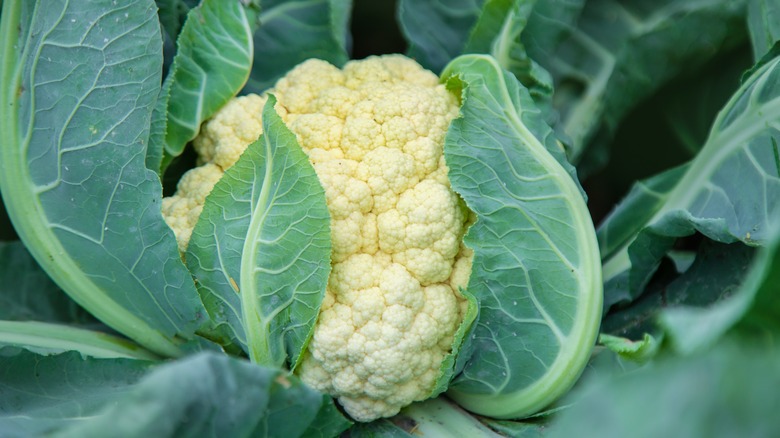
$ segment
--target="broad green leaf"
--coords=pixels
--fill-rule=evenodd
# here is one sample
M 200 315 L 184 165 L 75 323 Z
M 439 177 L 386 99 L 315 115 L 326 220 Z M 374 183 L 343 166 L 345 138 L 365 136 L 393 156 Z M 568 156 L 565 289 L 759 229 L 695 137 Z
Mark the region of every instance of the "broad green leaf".
M 776 421 L 776 406 L 780 405 L 780 392 L 776 391 L 780 384 L 780 355 L 777 350 L 729 342 L 718 346 L 705 354 L 683 358 L 672 358 L 619 377 L 609 376 L 589 382 L 571 408 L 561 412 L 546 431 L 545 437 L 556 438 L 561 437 L 588 436 L 604 438 L 651 438 L 668 436 L 725 438 L 736 437 L 771 437 L 780 435 L 780 422 Z
M 42 436 L 53 433 L 71 425 L 90 420 L 98 412 L 128 392 L 150 367 L 150 362 L 127 359 L 97 359 L 84 356 L 76 352 L 72 352 L 49 356 L 40 355 L 13 347 L 0 348 L 0 426 L 4 437 L 13 438 L 19 437 Z
M 588 2 L 575 26 L 562 35 L 566 37 L 553 52 L 540 50 L 532 44 L 528 46 L 529 55 L 552 74 L 556 91 L 554 107 L 561 115 L 560 129 L 568 135 L 571 141 L 569 157 L 583 171 L 592 171 L 606 160 L 606 147 L 621 120 L 633 107 L 673 78 L 693 73 L 716 55 L 736 46 L 744 39 L 745 0 L 666 0 L 650 2 L 642 0 L 600 0 Z
M 322 59 L 340 67 L 348 61 L 348 26 L 352 0 L 263 0 L 261 13 L 258 18 L 260 26 L 254 36 L 255 58 L 249 79 L 243 91 L 257 93 L 264 91 L 270 87 L 290 70 L 305 60 L 312 58 Z
M 510 73 L 503 71 L 492 57 L 481 55 L 464 55 L 451 63 L 442 74 L 442 79 L 453 92 L 462 94 L 461 116 L 453 121 L 445 141 L 445 156 L 453 189 L 461 195 L 478 218 L 463 240 L 474 252 L 473 268 L 467 290 L 480 302 L 480 313 L 472 341 L 474 351 L 463 371 L 452 383 L 448 394 L 469 410 L 496 418 L 519 418 L 538 412 L 568 390 L 586 364 L 596 337 L 601 313 L 602 295 L 598 248 L 594 229 L 580 189 L 550 128 L 545 124 L 527 92 Z
M 780 234 L 776 234 L 768 246 L 759 250 L 742 283 L 725 291 L 721 300 L 709 307 L 682 306 L 668 309 L 661 315 L 660 322 L 668 334 L 672 345 L 679 353 L 687 354 L 704 349 L 715 343 L 729 331 L 733 329 L 739 332 L 746 332 L 748 337 L 755 339 L 764 337 L 773 340 L 780 331 L 780 302 L 778 292 L 780 281 Z
M 226 324 L 231 337 L 242 346 L 254 362 L 281 367 L 288 363 L 292 369 L 297 364 L 308 341 L 318 314 L 330 270 L 330 221 L 323 189 L 307 157 L 298 144 L 295 135 L 286 127 L 274 108 L 276 99 L 271 95 L 263 111 L 263 134 L 224 175 L 207 198 L 199 220 L 193 231 L 186 258 L 213 321 L 217 324 Z
M 780 38 L 780 1 L 776 0 L 748 0 L 747 19 L 748 29 L 750 36 L 755 61 L 759 60 L 766 55 Z
M 0 320 L 8 320 L 17 321 L 32 320 L 48 322 L 75 323 L 83 324 L 95 322 L 93 318 L 68 297 L 43 271 L 20 241 L 0 242 Z
M 254 52 L 253 39 L 257 14 L 253 6 L 244 6 L 242 1 L 203 0 L 199 6 L 191 10 L 177 40 L 177 52 L 169 75 L 173 75 L 170 80 L 164 136 L 164 158 L 162 164 L 164 168 L 171 158 L 180 155 L 187 143 L 196 137 L 203 121 L 210 117 L 241 89 L 247 80 L 252 65 Z M 162 145 L 154 143 L 151 148 L 158 150 Z
M 104 333 L 61 324 L 29 321 L 0 321 L 0 347 L 7 346 L 14 346 L 24 348 L 42 354 L 59 353 L 67 351 L 76 351 L 84 355 L 100 358 L 122 358 L 154 360 L 159 358 L 135 344 L 125 339 Z
M 130 391 L 90 419 L 63 431 L 62 437 L 100 436 L 110 429 L 112 436 L 123 437 L 153 436 L 162 438 L 187 436 L 194 437 L 211 437 L 254 436 L 288 438 L 315 436 L 319 426 L 311 423 L 315 420 L 326 422 L 331 425 L 328 429 L 318 429 L 337 435 L 351 425 L 333 406 L 330 398 L 306 386 L 297 378 L 278 368 L 265 368 L 245 361 L 211 353 L 204 353 L 161 366 L 145 377 Z
M 722 110 L 714 124 L 706 144 L 652 216 L 641 222 L 641 231 L 636 233 L 608 257 L 603 264 L 606 290 L 621 289 L 629 296 L 636 296 L 643 289 L 664 253 L 670 249 L 678 237 L 690 235 L 697 231 L 714 240 L 726 243 L 740 241 L 753 246 L 767 244 L 773 214 L 780 204 L 780 162 L 777 143 L 780 138 L 780 58 L 776 58 L 755 71 L 742 85 Z
M 151 113 L 160 87 L 161 54 L 160 31 L 153 0 L 133 0 L 118 10 L 112 0 L 37 3 L 29 20 L 20 20 L 20 2 L 5 2 L 2 20 L 2 68 L 0 72 L 0 132 L 4 132 L 0 156 L 4 168 L 0 178 L 3 200 L 23 242 L 48 274 L 71 297 L 101 321 L 157 353 L 172 356 L 180 355 L 175 337 L 191 337 L 205 313 L 190 276 L 180 258 L 173 233 L 164 222 L 160 213 L 161 187 L 157 175 L 144 166 Z

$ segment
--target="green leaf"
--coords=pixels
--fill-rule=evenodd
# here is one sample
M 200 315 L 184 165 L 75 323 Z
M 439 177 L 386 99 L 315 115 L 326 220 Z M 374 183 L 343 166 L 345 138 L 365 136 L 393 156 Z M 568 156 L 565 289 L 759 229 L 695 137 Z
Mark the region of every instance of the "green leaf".
M 758 61 L 766 55 L 780 38 L 780 3 L 776 0 L 748 0 L 747 17 L 747 23 L 753 50 L 754 60 Z
M 780 135 L 777 127 L 780 120 L 780 57 L 759 68 L 747 79 L 722 110 L 714 124 L 706 144 L 651 217 L 635 224 L 634 229 L 640 229 L 603 263 L 606 289 L 622 289 L 630 296 L 636 296 L 644 288 L 665 252 L 670 249 L 678 237 L 690 235 L 697 231 L 714 240 L 727 243 L 738 241 L 754 246 L 768 243 L 772 215 L 780 205 L 780 164 L 777 145 Z
M 48 322 L 77 323 L 85 324 L 95 322 L 93 318 L 61 291 L 39 266 L 21 242 L 0 242 L 0 320 L 12 320 L 17 321 L 32 320 Z
M 0 321 L 0 348 L 4 346 L 15 346 L 23 348 L 42 354 L 60 353 L 66 351 L 76 351 L 82 354 L 98 358 L 127 358 L 134 359 L 155 360 L 159 358 L 137 345 L 122 338 L 100 332 L 73 327 L 67 325 L 28 321 Z
M 38 3 L 28 21 L 20 20 L 20 2 L 5 2 L 2 19 L 2 67 L 0 71 L 0 131 L 4 135 L 0 156 L 4 169 L 0 176 L 3 200 L 22 240 L 41 266 L 66 293 L 100 320 L 157 353 L 172 356 L 180 354 L 175 337 L 191 337 L 205 313 L 190 276 L 180 258 L 173 233 L 164 222 L 160 211 L 161 187 L 157 174 L 145 168 L 146 144 L 149 134 L 149 120 L 160 86 L 161 54 L 160 31 L 153 0 L 130 1 L 118 10 L 112 0 Z
M 150 367 L 150 362 L 127 359 L 97 359 L 83 356 L 79 353 L 72 352 L 51 356 L 43 356 L 12 347 L 0 348 L 0 404 L 0 429 L 5 437 L 13 438 L 18 437 L 43 436 L 69 426 L 87 421 L 108 404 L 113 403 L 124 394 L 128 392 Z
M 450 90 L 463 93 L 460 117 L 453 121 L 445 141 L 445 156 L 453 189 L 461 195 L 478 218 L 463 240 L 474 252 L 473 268 L 467 290 L 479 300 L 480 314 L 472 341 L 474 352 L 462 372 L 451 385 L 448 394 L 469 410 L 496 418 L 519 418 L 538 412 L 568 390 L 586 364 L 596 337 L 601 313 L 602 295 L 598 248 L 594 229 L 580 189 L 550 128 L 545 124 L 527 92 L 512 75 L 502 70 L 493 58 L 482 55 L 464 55 L 451 63 L 441 75 Z
M 207 198 L 199 220 L 193 231 L 186 258 L 191 271 L 197 280 L 205 304 L 215 323 L 227 325 L 231 337 L 243 347 L 253 361 L 265 365 L 284 366 L 288 360 L 292 369 L 297 364 L 308 341 L 319 311 L 330 271 L 330 224 L 324 191 L 307 157 L 298 144 L 295 136 L 285 125 L 274 109 L 276 99 L 271 95 L 263 110 L 263 134 L 224 175 Z
M 252 38 L 256 23 L 256 13 L 252 6 L 244 6 L 241 1 L 203 0 L 199 6 L 191 10 L 177 41 L 177 51 L 171 72 L 172 76 L 166 114 L 164 153 L 171 157 L 179 156 L 188 142 L 195 138 L 203 121 L 210 117 L 241 89 L 247 80 L 253 61 L 254 48 Z
M 250 77 L 242 92 L 258 93 L 266 90 L 295 66 L 308 59 L 315 58 L 327 61 L 339 67 L 348 61 L 348 26 L 352 0 L 263 0 L 262 11 L 259 17 L 260 27 L 254 36 L 255 58 Z
M 550 438 L 580 436 L 608 438 L 631 437 L 644 438 L 669 436 L 722 438 L 738 436 L 767 437 L 780 435 L 780 422 L 773 421 L 780 398 L 777 388 L 780 384 L 780 356 L 776 350 L 742 345 L 732 342 L 718 346 L 705 354 L 682 359 L 676 358 L 648 366 L 617 378 L 594 379 L 580 394 L 579 400 L 570 409 L 564 410 L 547 430 L 545 436 Z

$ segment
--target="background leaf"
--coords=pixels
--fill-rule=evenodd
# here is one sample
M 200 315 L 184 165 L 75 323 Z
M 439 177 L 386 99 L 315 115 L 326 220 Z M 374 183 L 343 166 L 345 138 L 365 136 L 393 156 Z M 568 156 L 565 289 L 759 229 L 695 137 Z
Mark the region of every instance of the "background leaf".
M 127 359 L 96 359 L 83 356 L 75 352 L 65 353 L 53 356 L 43 356 L 13 347 L 0 348 L 0 400 L 0 428 L 5 436 L 10 438 L 19 437 L 40 436 L 85 421 L 129 391 L 151 366 L 150 362 Z
M 440 72 L 446 64 L 460 54 L 468 39 L 469 31 L 476 21 L 485 0 L 398 0 L 398 21 L 402 31 L 409 44 L 407 55 L 417 61 L 424 67 L 435 72 Z
M 49 433 L 59 437 L 103 436 L 110 431 L 111 436 L 122 437 L 152 436 L 159 437 L 196 436 L 200 437 L 251 436 L 283 437 L 336 436 L 351 424 L 334 407 L 331 399 L 305 386 L 295 377 L 281 370 L 259 367 L 248 362 L 213 353 L 203 353 L 178 361 L 151 368 L 149 362 L 120 359 L 87 359 L 74 352 L 53 356 L 41 356 L 11 348 L 0 349 L 0 389 L 4 395 L 0 400 L 0 427 L 7 437 L 21 437 Z
M 678 353 L 687 354 L 709 347 L 730 331 L 742 333 L 746 338 L 763 339 L 773 342 L 780 330 L 780 304 L 778 290 L 780 279 L 780 239 L 777 234 L 769 245 L 759 250 L 751 265 L 735 270 L 742 281 L 736 286 L 724 288 L 724 284 L 710 286 L 715 290 L 722 290 L 723 298 L 709 307 L 695 306 L 681 306 L 668 309 L 662 313 L 660 321 L 671 341 L 673 347 Z M 706 289 L 698 292 L 699 296 L 703 295 Z M 699 275 L 700 279 L 705 276 Z
M 161 58 L 160 32 L 154 3 L 147 0 L 130 1 L 118 10 L 110 0 L 51 2 L 36 8 L 30 22 L 29 38 L 19 44 L 24 49 L 19 70 L 14 70 L 19 54 L 3 51 L 2 90 L 2 129 L 5 141 L 0 152 L 4 167 L 0 180 L 4 202 L 24 243 L 52 278 L 70 295 L 97 318 L 149 348 L 166 355 L 179 355 L 174 336 L 191 337 L 204 312 L 189 274 L 178 255 L 175 239 L 160 213 L 161 188 L 157 175 L 145 168 L 146 143 L 149 133 L 149 120 L 160 82 Z M 4 37 L 15 39 L 17 26 L 4 27 Z
M 780 383 L 780 376 L 776 371 L 780 366 L 780 356 L 775 350 L 732 342 L 721 345 L 705 354 L 682 359 L 671 358 L 620 377 L 595 379 L 582 389 L 578 403 L 560 413 L 545 435 L 553 438 L 579 436 L 586 430 L 588 435 L 608 438 L 617 437 L 705 436 L 714 438 L 740 436 L 768 437 L 780 434 L 780 423 L 768 420 L 774 417 L 774 407 L 780 403 L 780 394 L 776 389 Z
M 584 200 L 550 128 L 545 124 L 527 92 L 512 75 L 503 71 L 493 58 L 479 55 L 465 55 L 452 62 L 441 75 L 454 93 L 461 92 L 463 101 L 459 118 L 452 123 L 445 142 L 445 156 L 453 189 L 461 195 L 478 218 L 463 240 L 474 252 L 473 269 L 467 289 L 480 302 L 480 314 L 472 340 L 474 353 L 451 385 L 448 394 L 467 409 L 496 418 L 519 418 L 539 411 L 568 390 L 586 363 L 596 336 L 601 313 L 601 281 L 595 233 Z
M 340 67 L 349 60 L 349 41 L 348 26 L 352 4 L 352 0 L 262 0 L 262 12 L 259 17 L 260 27 L 254 36 L 255 58 L 250 77 L 243 91 L 245 93 L 259 93 L 267 89 L 294 67 L 309 58 L 321 59 Z
M 228 324 L 230 337 L 238 342 L 255 362 L 282 367 L 289 361 L 291 367 L 295 366 L 307 343 L 318 314 L 330 270 L 330 224 L 324 191 L 307 157 L 274 109 L 276 99 L 271 95 L 263 111 L 263 134 L 258 141 L 250 145 L 236 164 L 229 168 L 207 198 L 200 218 L 193 231 L 186 256 L 188 264 L 195 277 L 207 308 L 216 324 Z
M 601 332 L 640 340 L 645 333 L 661 334 L 662 330 L 658 323 L 658 317 L 667 309 L 671 312 L 680 307 L 696 307 L 704 311 L 735 294 L 741 287 L 755 261 L 756 249 L 739 243 L 723 244 L 705 239 L 696 250 L 696 257 L 692 265 L 683 273 L 673 276 L 670 282 L 656 278 L 640 297 L 629 305 L 612 309 L 602 322 Z
M 678 237 L 690 235 L 697 231 L 714 240 L 727 243 L 738 241 L 751 245 L 762 245 L 768 242 L 771 220 L 780 202 L 780 163 L 777 150 L 780 93 L 777 78 L 780 73 L 780 58 L 776 58 L 754 72 L 744 83 L 722 110 L 714 124 L 708 141 L 681 178 L 650 218 L 636 224 L 641 224 L 641 231 L 633 235 L 604 261 L 605 290 L 607 294 L 637 296 L 655 271 L 662 256 L 670 249 Z
M 22 243 L 18 241 L 12 242 L 0 242 L 0 320 L 22 321 L 27 320 L 83 324 L 93 324 L 98 322 L 74 302 L 51 280 L 32 257 Z
M 641 1 L 596 0 L 587 2 L 574 28 L 569 29 L 560 45 L 552 51 L 539 50 L 533 45 L 528 45 L 529 54 L 553 75 L 556 92 L 554 107 L 561 115 L 560 129 L 570 137 L 570 158 L 582 173 L 589 173 L 605 163 L 607 151 L 606 146 L 626 113 L 674 77 L 694 73 L 711 58 L 741 43 L 746 35 L 744 28 L 745 1 L 711 0 L 691 2 L 687 0 Z

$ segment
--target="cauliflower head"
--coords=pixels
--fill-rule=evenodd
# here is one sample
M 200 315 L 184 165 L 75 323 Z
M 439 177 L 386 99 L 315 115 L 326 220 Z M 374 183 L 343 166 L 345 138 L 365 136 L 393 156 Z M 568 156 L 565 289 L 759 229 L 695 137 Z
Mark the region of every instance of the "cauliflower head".
M 458 113 L 458 100 L 440 84 L 436 76 L 405 56 L 391 55 L 349 62 L 341 70 L 321 60 L 307 60 L 278 81 L 271 91 L 278 99 L 276 109 L 309 157 L 324 188 L 332 222 L 332 271 L 314 334 L 297 372 L 306 384 L 336 397 L 347 412 L 359 422 L 395 415 L 405 405 L 431 397 L 443 360 L 451 352 L 453 340 L 467 306 L 457 289 L 466 285 L 471 269 L 471 252 L 461 244 L 470 213 L 450 187 L 443 155 L 444 138 L 450 122 Z M 203 165 L 184 175 L 174 196 L 163 201 L 163 213 L 184 251 L 206 196 L 222 172 L 234 164 L 243 150 L 261 134 L 261 111 L 267 97 L 252 95 L 235 98 L 203 126 L 194 143 Z

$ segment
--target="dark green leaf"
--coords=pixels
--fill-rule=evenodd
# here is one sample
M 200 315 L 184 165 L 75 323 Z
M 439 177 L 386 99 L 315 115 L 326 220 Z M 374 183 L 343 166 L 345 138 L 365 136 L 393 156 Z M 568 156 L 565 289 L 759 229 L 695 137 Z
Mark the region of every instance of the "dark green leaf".
M 704 241 L 697 250 L 697 256 L 691 267 L 672 281 L 654 285 L 628 307 L 611 310 L 602 323 L 602 332 L 639 340 L 643 334 L 649 332 L 656 333 L 660 330 L 657 323 L 658 317 L 664 309 L 672 309 L 684 306 L 693 306 L 705 309 L 734 294 L 745 280 L 754 260 L 756 249 L 739 243 L 729 244 L 722 244 L 710 241 Z
M 85 324 L 95 322 L 93 318 L 62 292 L 38 265 L 21 242 L 0 242 L 0 320 L 14 320 L 18 321 L 31 320 L 50 322 L 75 323 Z
M 255 58 L 250 77 L 243 91 L 258 93 L 266 90 L 291 69 L 307 59 L 314 58 L 321 59 L 340 67 L 349 59 L 348 49 L 348 24 L 352 0 L 263 0 L 262 5 L 262 12 L 259 17 L 260 27 L 254 36 Z
M 780 239 L 777 234 L 767 247 L 761 249 L 753 260 L 752 267 L 740 266 L 735 276 L 740 274 L 744 279 L 739 286 L 710 285 L 717 290 L 723 290 L 721 300 L 710 306 L 704 307 L 682 306 L 668 309 L 661 316 L 661 322 L 669 336 L 675 349 L 682 353 L 688 353 L 706 348 L 716 342 L 726 333 L 734 327 L 736 331 L 747 333 L 749 338 L 757 339 L 765 338 L 774 343 L 780 330 L 780 300 L 778 300 L 778 285 L 780 281 Z
M 243 346 L 254 362 L 282 367 L 289 361 L 291 368 L 296 365 L 308 341 L 320 308 L 330 270 L 330 224 L 324 191 L 307 157 L 274 109 L 276 99 L 271 95 L 263 111 L 263 134 L 224 175 L 207 198 L 200 218 L 193 231 L 186 257 L 212 319 L 218 324 L 228 324 L 230 337 Z
M 399 0 L 398 5 L 398 22 L 409 44 L 408 56 L 414 59 L 427 69 L 438 72 L 452 59 L 461 54 L 469 35 L 469 31 L 476 21 L 485 0 Z

